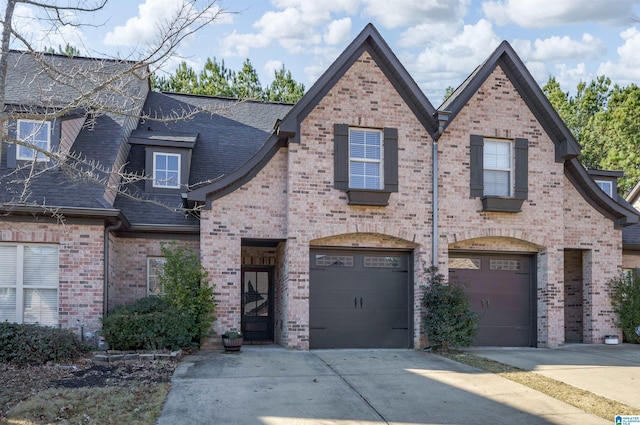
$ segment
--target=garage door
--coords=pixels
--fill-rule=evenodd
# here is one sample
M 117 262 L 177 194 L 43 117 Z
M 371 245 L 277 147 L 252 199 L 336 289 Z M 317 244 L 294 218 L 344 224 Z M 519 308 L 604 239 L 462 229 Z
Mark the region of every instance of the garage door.
M 310 348 L 406 348 L 410 346 L 410 324 L 409 258 L 409 254 L 396 252 L 326 251 L 312 250 L 310 262 Z
M 482 315 L 473 345 L 481 346 L 535 346 L 536 327 L 533 285 L 531 270 L 532 256 L 502 255 L 450 254 L 449 265 L 449 278 L 451 282 L 463 282 L 467 284 L 467 289 L 471 296 L 472 309 Z

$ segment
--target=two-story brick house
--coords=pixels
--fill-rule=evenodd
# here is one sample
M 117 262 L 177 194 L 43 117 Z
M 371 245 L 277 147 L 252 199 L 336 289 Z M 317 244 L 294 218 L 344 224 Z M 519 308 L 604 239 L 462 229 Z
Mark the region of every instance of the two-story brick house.
M 117 196 L 111 206 L 118 214 L 100 227 L 105 265 L 105 297 L 96 295 L 96 305 L 125 303 L 158 290 L 154 279 L 162 263 L 160 247 L 172 240 L 196 248 L 216 290 L 217 304 L 215 330 L 242 329 L 246 340 L 271 341 L 295 349 L 334 347 L 420 347 L 423 343 L 420 300 L 428 266 L 435 265 L 452 280 L 468 281 L 474 309 L 482 313 L 477 345 L 556 346 L 568 342 L 599 343 L 605 335 L 617 333 L 605 283 L 620 272 L 623 252 L 622 228 L 638 222 L 638 213 L 604 193 L 577 159 L 579 147 L 512 48 L 505 42 L 436 110 L 372 25 L 362 31 L 295 106 L 150 92 L 140 113 L 152 117 L 156 111 L 203 109 L 187 121 L 159 122 L 141 120 L 127 138 L 127 170 L 151 177 L 125 187 L 132 196 Z M 195 208 L 197 213 L 185 214 L 182 207 Z

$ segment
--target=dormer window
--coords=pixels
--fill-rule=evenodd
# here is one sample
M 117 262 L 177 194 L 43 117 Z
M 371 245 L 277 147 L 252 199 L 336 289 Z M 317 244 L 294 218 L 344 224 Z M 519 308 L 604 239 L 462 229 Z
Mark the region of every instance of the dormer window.
M 608 196 L 613 197 L 613 183 L 612 181 L 602 180 L 595 180 L 596 183 Z
M 154 131 L 149 128 L 148 130 L 133 130 L 129 142 L 132 146 L 132 155 L 139 150 L 141 146 L 144 147 L 144 174 L 149 177 L 145 180 L 145 191 L 150 193 L 179 194 L 181 189 L 186 190 L 189 183 L 192 152 L 195 146 L 198 135 L 194 134 Z
M 625 175 L 622 171 L 602 170 L 591 169 L 587 171 L 589 174 L 600 189 L 610 197 L 616 200 L 617 192 L 617 180 Z
M 22 142 L 32 145 L 40 150 L 46 151 L 50 151 L 51 145 L 51 123 L 47 121 L 21 120 L 17 120 L 17 139 Z M 22 145 L 18 145 L 16 159 L 21 160 L 49 161 L 47 157 L 43 152 L 36 152 L 36 150 Z
M 180 154 L 153 152 L 153 187 L 160 188 L 175 189 L 180 188 L 181 158 Z

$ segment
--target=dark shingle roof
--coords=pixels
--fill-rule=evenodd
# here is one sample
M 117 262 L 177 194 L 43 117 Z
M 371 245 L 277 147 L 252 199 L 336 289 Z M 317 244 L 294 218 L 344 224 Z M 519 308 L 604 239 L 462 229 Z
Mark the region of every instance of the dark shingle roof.
M 640 250 L 640 224 L 636 224 L 634 225 L 625 227 L 622 232 L 622 237 L 623 249 Z
M 8 60 L 6 95 L 6 111 L 20 117 L 15 112 L 37 112 L 46 119 L 56 120 L 70 115 L 81 116 L 90 111 L 94 115 L 79 132 L 70 150 L 74 156 L 92 164 L 99 164 L 101 169 L 109 170 L 115 163 L 122 143 L 127 140 L 132 124 L 136 121 L 149 85 L 147 80 L 126 74 L 135 64 L 131 62 L 52 55 L 42 55 L 11 51 Z M 77 173 L 78 167 L 88 171 L 91 166 L 74 162 L 75 168 L 58 167 L 50 169 L 33 179 L 28 189 L 29 196 L 26 203 L 35 207 L 45 204 L 52 207 L 114 209 L 104 199 L 105 185 Z M 10 144 L 3 140 L 0 158 L 0 203 L 15 203 L 24 187 L 23 178 L 28 170 L 18 170 L 10 167 L 7 160 Z M 98 179 L 107 178 L 104 173 L 94 171 L 93 176 Z M 108 81 L 112 81 L 99 91 L 94 88 Z M 120 80 L 114 79 L 115 75 L 126 76 Z
M 214 97 L 152 92 L 148 97 L 143 109 L 145 115 L 154 117 L 167 116 L 172 113 L 200 111 L 188 119 L 172 121 L 142 120 L 135 131 L 147 134 L 157 132 L 165 137 L 171 134 L 198 134 L 192 154 L 189 189 L 194 189 L 205 183 L 231 173 L 242 165 L 259 150 L 273 132 L 276 121 L 285 116 L 292 106 L 288 104 L 247 101 Z M 153 202 L 143 202 L 118 196 L 115 206 L 120 209 L 131 224 L 158 224 L 187 225 L 195 223 L 193 217 L 185 217 L 182 212 L 171 210 L 182 206 L 182 198 L 178 191 L 173 195 L 144 194 L 144 181 L 140 181 L 127 187 L 134 196 L 161 202 L 170 208 L 157 205 Z M 145 145 L 132 145 L 128 160 L 127 171 L 145 175 Z M 179 192 L 187 192 L 186 187 Z

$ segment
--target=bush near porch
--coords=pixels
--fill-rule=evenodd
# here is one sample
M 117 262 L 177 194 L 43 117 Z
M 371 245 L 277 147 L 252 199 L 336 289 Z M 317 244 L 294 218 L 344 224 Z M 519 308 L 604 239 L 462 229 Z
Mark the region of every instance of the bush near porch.
M 173 245 L 162 247 L 162 253 L 166 260 L 159 281 L 165 292 L 159 296 L 140 299 L 128 306 L 117 307 L 103 319 L 103 334 L 112 348 L 123 350 L 146 349 L 161 349 L 196 348 L 203 338 L 207 336 L 215 319 L 214 310 L 216 305 L 213 293 L 213 286 L 207 283 L 207 273 L 201 265 L 197 255 L 190 249 Z

